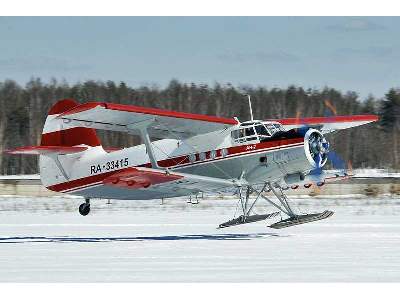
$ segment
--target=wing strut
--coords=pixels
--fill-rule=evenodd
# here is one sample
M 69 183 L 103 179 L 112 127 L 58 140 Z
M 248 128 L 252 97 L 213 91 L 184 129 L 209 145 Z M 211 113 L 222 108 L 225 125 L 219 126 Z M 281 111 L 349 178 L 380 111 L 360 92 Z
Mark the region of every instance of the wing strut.
M 145 145 L 153 169 L 157 169 L 161 168 L 158 165 L 151 142 L 148 132 L 148 127 L 155 121 L 154 117 L 144 121 L 132 124 L 127 125 L 128 132 L 131 133 L 134 131 L 139 130 L 141 138 Z

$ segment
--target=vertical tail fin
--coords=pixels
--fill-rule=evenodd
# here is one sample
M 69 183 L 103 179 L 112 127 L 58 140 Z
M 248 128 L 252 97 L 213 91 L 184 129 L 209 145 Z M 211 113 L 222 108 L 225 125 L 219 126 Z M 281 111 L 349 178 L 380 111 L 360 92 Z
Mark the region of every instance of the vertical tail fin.
M 76 147 L 84 145 L 95 147 L 101 145 L 94 129 L 82 127 L 73 126 L 61 119 L 56 118 L 61 114 L 75 107 L 80 104 L 72 99 L 63 99 L 53 105 L 49 112 L 43 128 L 40 147 L 49 148 L 83 148 L 85 151 L 84 147 Z M 55 184 L 69 181 L 76 160 L 76 156 L 64 155 L 58 156 L 60 155 L 40 155 L 39 163 L 40 167 L 40 172 L 42 183 L 48 188 Z
M 62 120 L 56 118 L 58 115 L 71 109 L 80 104 L 72 99 L 64 99 L 59 101 L 50 109 L 43 129 L 41 141 L 41 146 L 69 146 L 86 145 L 94 147 L 101 145 L 100 141 L 97 136 L 95 130 L 90 128 L 70 126 Z
M 14 149 L 5 151 L 11 154 L 18 154 L 39 155 L 39 165 L 42 184 L 48 188 L 55 184 L 69 181 L 75 163 L 77 159 L 76 155 L 71 154 L 87 151 L 88 146 L 95 147 L 101 145 L 94 129 L 70 125 L 69 123 L 56 117 L 80 104 L 72 99 L 65 99 L 57 102 L 50 110 L 43 129 L 40 146 L 35 146 L 21 147 Z

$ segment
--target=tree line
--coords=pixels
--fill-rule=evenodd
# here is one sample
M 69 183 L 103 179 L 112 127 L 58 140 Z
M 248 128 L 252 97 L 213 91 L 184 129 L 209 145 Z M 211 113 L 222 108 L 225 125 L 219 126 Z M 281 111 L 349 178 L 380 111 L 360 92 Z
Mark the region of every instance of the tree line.
M 89 81 L 73 84 L 63 81 L 59 82 L 55 79 L 45 83 L 39 78 L 33 78 L 24 87 L 11 80 L 0 81 L 0 151 L 20 146 L 39 144 L 44 121 L 51 106 L 60 99 L 73 98 L 79 102 L 96 101 L 128 104 L 225 117 L 237 117 L 242 121 L 250 119 L 248 105 L 244 94 L 251 95 L 254 119 L 274 119 L 288 117 L 302 117 L 356 114 L 377 114 L 380 118 L 379 122 L 356 128 L 340 131 L 329 136 L 332 148 L 353 168 L 366 167 L 400 169 L 399 141 L 400 129 L 400 89 L 391 88 L 383 98 L 376 98 L 372 96 L 362 99 L 354 92 L 343 93 L 333 88 L 327 87 L 320 89 L 306 89 L 296 86 L 290 86 L 286 88 L 276 88 L 245 86 L 236 86 L 216 83 L 212 85 L 189 83 L 183 83 L 173 79 L 166 87 L 150 86 L 131 87 L 123 82 L 103 81 Z M 0 154 L 0 173 L 5 174 L 29 174 L 38 172 L 37 157 Z M 104 147 L 127 147 L 140 143 L 139 137 L 113 132 L 98 132 Z

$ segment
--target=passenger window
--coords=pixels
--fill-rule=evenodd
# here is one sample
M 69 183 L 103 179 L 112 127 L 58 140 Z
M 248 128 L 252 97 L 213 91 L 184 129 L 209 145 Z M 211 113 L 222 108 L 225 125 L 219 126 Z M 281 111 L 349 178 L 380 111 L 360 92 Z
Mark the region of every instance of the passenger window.
M 225 148 L 221 150 L 221 153 L 222 157 L 223 157 L 227 156 L 228 152 L 226 148 Z
M 202 161 L 206 159 L 206 154 L 203 152 L 201 152 L 199 156 L 200 160 Z
M 192 153 L 192 154 L 189 155 L 189 161 L 191 162 L 195 162 L 196 160 L 196 155 Z
M 216 157 L 216 151 L 214 150 L 213 149 L 210 153 L 210 158 L 213 159 Z

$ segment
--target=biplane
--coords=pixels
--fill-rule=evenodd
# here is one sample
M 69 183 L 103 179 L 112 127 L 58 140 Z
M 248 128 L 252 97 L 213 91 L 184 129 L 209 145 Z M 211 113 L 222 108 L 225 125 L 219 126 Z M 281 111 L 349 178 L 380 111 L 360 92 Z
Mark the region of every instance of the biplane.
M 51 191 L 82 196 L 85 200 L 79 207 L 79 213 L 84 216 L 90 213 L 90 199 L 99 198 L 129 200 L 161 199 L 182 196 L 194 196 L 200 193 L 219 193 L 225 191 L 234 191 L 240 203 L 241 215 L 220 225 L 220 228 L 270 219 L 284 213 L 287 217 L 269 226 L 277 229 L 328 218 L 334 213 L 329 211 L 313 214 L 295 214 L 285 193 L 286 189 L 308 188 L 312 185 L 321 186 L 332 181 L 349 178 L 347 172 L 322 170 L 331 152 L 329 143 L 325 136 L 335 131 L 369 123 L 379 119 L 374 115 L 362 115 L 280 119 L 272 120 L 254 120 L 249 97 L 251 119 L 242 123 L 236 118 L 227 118 L 128 105 L 100 102 L 79 103 L 72 99 L 65 99 L 58 102 L 51 108 L 45 122 L 40 145 L 17 148 L 6 152 L 13 154 L 38 155 L 41 180 L 44 186 Z M 104 149 L 95 130 L 110 130 L 140 136 L 143 144 L 111 151 Z M 261 199 L 265 200 L 278 211 L 264 214 L 253 214 L 254 206 Z

